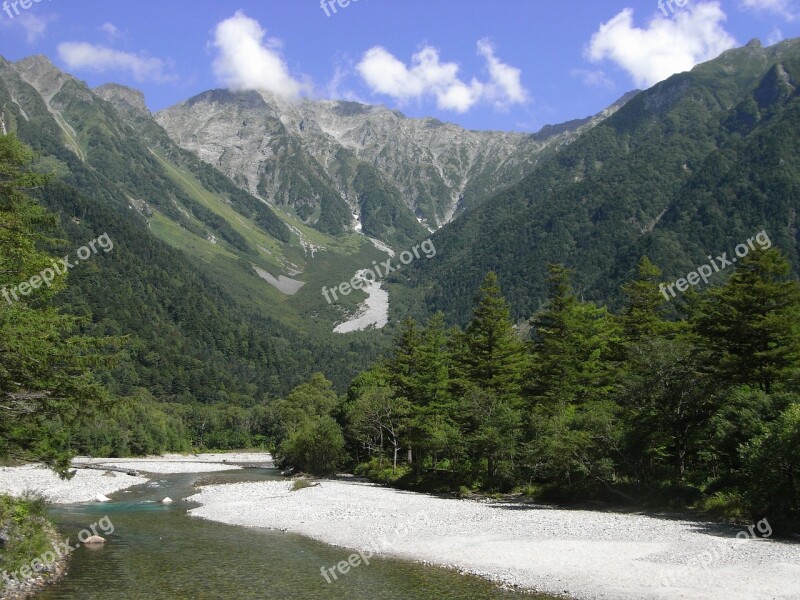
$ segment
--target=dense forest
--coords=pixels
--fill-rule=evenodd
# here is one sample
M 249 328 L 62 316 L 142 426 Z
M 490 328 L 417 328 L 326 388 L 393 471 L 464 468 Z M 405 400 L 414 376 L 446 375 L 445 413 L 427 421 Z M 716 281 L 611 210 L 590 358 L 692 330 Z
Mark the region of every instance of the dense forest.
M 514 326 L 494 272 L 487 275 L 475 300 L 472 319 L 464 329 L 447 327 L 441 313 L 422 326 L 407 319 L 397 340 L 393 356 L 358 376 L 340 401 L 320 375 L 274 405 L 278 454 L 286 464 L 323 475 L 345 466 L 373 478 L 417 489 L 508 492 L 516 489 L 544 500 L 604 499 L 624 503 L 670 503 L 676 507 L 697 506 L 720 518 L 764 518 L 784 529 L 797 529 L 800 519 L 800 290 L 785 258 L 776 249 L 759 249 L 741 261 L 727 283 L 701 293 L 687 292 L 679 307 L 681 319 L 668 319 L 668 302 L 660 291 L 661 273 L 646 257 L 640 260 L 637 279 L 623 285 L 624 306 L 617 314 L 575 296 L 568 269 L 550 264 L 547 304 L 522 326 Z

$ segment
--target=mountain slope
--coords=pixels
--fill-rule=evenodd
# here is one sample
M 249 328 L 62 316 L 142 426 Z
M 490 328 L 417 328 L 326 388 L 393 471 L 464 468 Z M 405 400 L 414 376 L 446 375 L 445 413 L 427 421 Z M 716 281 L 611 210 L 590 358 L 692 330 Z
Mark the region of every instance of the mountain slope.
M 368 234 L 401 246 L 421 236 L 416 221 L 433 230 L 450 221 L 460 210 L 479 204 L 501 189 L 520 180 L 548 151 L 566 144 L 614 112 L 629 99 L 628 95 L 595 117 L 545 129 L 537 135 L 515 133 L 470 131 L 433 119 L 412 119 L 381 106 L 368 106 L 353 102 L 304 100 L 293 103 L 267 93 L 210 91 L 156 114 L 156 119 L 178 145 L 197 154 L 201 159 L 218 168 L 247 190 L 295 212 L 300 218 L 326 232 L 337 233 L 353 225 Z M 376 214 L 375 203 L 384 208 Z
M 282 394 L 321 369 L 343 387 L 364 361 L 375 357 L 384 343 L 383 337 L 358 334 L 345 339 L 330 332 L 341 312 L 326 305 L 317 288 L 304 287 L 294 298 L 277 290 L 256 269 L 276 277 L 295 267 L 309 283 L 315 277 L 348 279 L 357 268 L 382 255 L 365 237 L 353 235 L 334 240 L 301 225 L 289 227 L 267 206 L 188 153 L 176 148 L 156 125 L 141 133 L 129 125 L 112 105 L 81 82 L 55 69 L 45 58 L 35 57 L 13 64 L 0 58 L 0 102 L 5 127 L 39 152 L 38 169 L 55 174 L 53 184 L 37 192 L 45 205 L 60 216 L 65 243 L 51 251 L 62 256 L 106 232 L 114 242 L 114 251 L 102 260 L 88 262 L 70 274 L 70 288 L 58 300 L 65 310 L 90 317 L 85 329 L 100 335 L 126 335 L 127 357 L 102 375 L 115 394 L 128 395 L 141 386 L 159 399 L 189 402 L 248 404 L 266 395 Z M 145 116 L 136 102 L 131 102 L 129 115 Z
M 585 297 L 614 304 L 620 281 L 631 278 L 637 259 L 645 253 L 662 269 L 668 281 L 708 261 L 708 253 L 729 251 L 764 228 L 799 267 L 796 214 L 800 207 L 799 121 L 800 40 L 789 40 L 768 49 L 755 42 L 671 78 L 636 96 L 617 112 L 537 168 L 525 180 L 441 230 L 433 239 L 441 252 L 436 260 L 421 262 L 404 274 L 404 282 L 424 293 L 427 308 L 447 310 L 453 320 L 463 322 L 468 316 L 472 294 L 487 271 L 496 270 L 517 317 L 529 317 L 544 303 L 547 263 L 562 262 L 576 270 L 576 285 Z

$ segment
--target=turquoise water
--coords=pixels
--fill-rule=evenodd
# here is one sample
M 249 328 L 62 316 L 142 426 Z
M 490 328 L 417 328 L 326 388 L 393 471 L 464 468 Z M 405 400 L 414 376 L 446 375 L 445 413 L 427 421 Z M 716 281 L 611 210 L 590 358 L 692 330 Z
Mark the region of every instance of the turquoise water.
M 55 507 L 52 512 L 61 532 L 75 546 L 78 532 L 108 516 L 115 528 L 106 545 L 96 549 L 80 547 L 70 554 L 69 575 L 38 597 L 46 600 L 87 599 L 304 599 L 429 599 L 436 600 L 538 598 L 544 597 L 501 590 L 486 581 L 438 568 L 419 565 L 400 560 L 373 558 L 368 565 L 360 565 L 330 584 L 321 577 L 320 568 L 348 559 L 349 550 L 328 546 L 296 535 L 268 530 L 234 527 L 190 517 L 185 513 L 192 505 L 179 499 L 192 495 L 197 484 L 271 480 L 282 478 L 275 469 L 244 469 L 210 474 L 162 475 L 149 483 L 115 494 L 110 503 L 74 505 Z M 176 500 L 171 506 L 156 503 L 166 496 Z

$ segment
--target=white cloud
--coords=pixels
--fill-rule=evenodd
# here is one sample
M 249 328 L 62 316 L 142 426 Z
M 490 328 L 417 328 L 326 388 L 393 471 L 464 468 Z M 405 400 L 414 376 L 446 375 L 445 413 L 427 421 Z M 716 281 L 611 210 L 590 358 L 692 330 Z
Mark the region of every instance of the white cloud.
M 486 85 L 485 92 L 487 97 L 494 102 L 497 108 L 505 108 L 510 104 L 522 104 L 528 101 L 528 93 L 521 82 L 521 70 L 504 63 L 496 57 L 494 47 L 488 39 L 478 41 L 478 52 L 486 59 L 491 81 Z
M 112 71 L 129 71 L 136 81 L 142 81 L 151 80 L 160 82 L 173 81 L 174 77 L 167 75 L 165 62 L 159 59 L 120 51 L 108 47 L 82 42 L 66 42 L 58 45 L 59 55 L 68 68 L 75 70 L 86 70 L 101 73 Z
M 370 88 L 372 92 L 387 95 L 400 102 L 427 97 L 435 97 L 438 109 L 465 113 L 481 101 L 490 101 L 498 108 L 506 108 L 510 105 L 527 102 L 528 94 L 521 83 L 521 71 L 502 62 L 496 57 L 494 49 L 490 42 L 484 39 L 478 42 L 478 53 L 485 58 L 490 78 L 488 82 L 482 82 L 473 77 L 468 83 L 459 77 L 459 65 L 453 62 L 442 62 L 438 51 L 430 46 L 426 46 L 412 56 L 410 67 L 381 47 L 374 47 L 367 51 L 356 68 L 364 81 Z
M 631 75 L 637 86 L 648 87 L 676 73 L 687 71 L 697 64 L 711 59 L 735 45 L 735 39 L 721 26 L 727 17 L 717 2 L 694 4 L 668 19 L 661 16 L 653 17 L 645 29 L 633 26 L 633 9 L 626 8 L 606 23 L 602 24 L 591 40 L 586 51 L 587 59 L 596 63 L 607 59 L 616 63 Z
M 793 21 L 797 16 L 793 0 L 742 0 L 741 4 L 744 8 L 761 12 L 767 12 L 775 14 L 782 17 L 788 21 Z
M 364 104 L 366 103 L 358 94 L 347 86 L 346 82 L 350 78 L 351 72 L 350 66 L 343 66 L 339 63 L 335 67 L 334 73 L 322 92 L 325 98 L 335 100 L 341 100 L 357 102 Z
M 121 33 L 117 27 L 113 23 L 107 22 L 99 27 L 99 30 L 105 33 L 108 39 L 112 41 L 119 37 Z
M 588 87 L 597 87 L 611 90 L 615 87 L 614 83 L 606 74 L 603 70 L 577 69 L 573 69 L 570 73 L 571 76 L 580 78 L 584 85 Z
M 237 11 L 235 15 L 216 25 L 213 46 L 217 48 L 218 54 L 213 64 L 215 74 L 222 84 L 233 90 L 253 90 L 268 91 L 284 97 L 295 98 L 308 87 L 292 77 L 286 64 L 279 53 L 280 42 L 273 39 L 264 40 L 266 32 L 257 21 L 248 17 L 241 11 Z
M 29 12 L 23 12 L 12 19 L 7 19 L 5 13 L 0 12 L 0 29 L 10 29 L 18 27 L 24 30 L 27 43 L 31 44 L 44 35 L 50 19 L 41 17 Z

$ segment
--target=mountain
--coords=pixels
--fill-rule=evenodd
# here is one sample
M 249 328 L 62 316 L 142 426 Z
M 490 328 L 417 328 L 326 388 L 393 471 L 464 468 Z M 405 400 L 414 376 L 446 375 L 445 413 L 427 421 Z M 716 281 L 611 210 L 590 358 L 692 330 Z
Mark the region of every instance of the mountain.
M 353 314 L 366 296 L 362 290 L 329 305 L 319 290 L 350 280 L 355 272 L 385 257 L 382 241 L 401 249 L 430 234 L 425 227 L 439 228 L 436 260 L 417 261 L 424 269 L 408 271 L 389 304 L 394 318 L 427 295 L 433 307 L 470 300 L 472 280 L 485 266 L 486 243 L 514 244 L 515 253 L 528 251 L 524 235 L 532 235 L 559 202 L 544 203 L 534 211 L 514 203 L 521 185 L 540 186 L 542 173 L 552 173 L 565 186 L 575 174 L 561 172 L 564 160 L 639 100 L 642 94 L 631 93 L 595 117 L 545 128 L 535 135 L 470 131 L 430 119 L 408 119 L 393 110 L 347 102 L 303 100 L 292 104 L 262 93 L 210 91 L 153 116 L 139 91 L 110 83 L 92 90 L 39 55 L 13 64 L 0 58 L 0 100 L 4 126 L 38 151 L 40 169 L 54 174 L 54 183 L 39 194 L 45 206 L 60 216 L 67 251 L 106 231 L 117 243 L 115 256 L 73 276 L 73 284 L 60 300 L 66 310 L 92 316 L 92 329 L 130 334 L 135 350 L 106 377 L 121 395 L 143 386 L 161 400 L 247 403 L 249 398 L 284 392 L 316 371 L 324 371 L 341 389 L 361 367 L 387 351 L 397 318 L 381 331 L 334 335 L 333 327 Z M 471 228 L 483 218 L 498 225 L 492 240 Z M 427 268 L 448 270 L 435 286 L 427 280 Z M 532 231 L 515 238 L 527 218 Z M 497 252 L 497 260 L 514 260 L 514 253 Z M 460 297 L 446 297 L 453 281 Z M 578 213 L 566 215 L 565 228 Z M 454 256 L 467 267 L 462 274 Z
M 346 337 L 333 334 L 332 328 L 346 307 L 327 306 L 318 289 L 350 278 L 357 269 L 384 255 L 366 237 L 354 234 L 330 238 L 275 210 L 266 203 L 244 191 L 214 169 L 175 145 L 150 116 L 136 92 L 113 86 L 94 91 L 80 81 L 54 67 L 45 57 L 32 57 L 14 64 L 0 58 L 0 110 L 5 131 L 14 133 L 38 153 L 37 169 L 54 175 L 51 185 L 35 192 L 43 204 L 60 218 L 60 236 L 65 241 L 51 252 L 63 256 L 105 232 L 114 241 L 114 251 L 103 260 L 89 262 L 70 273 L 69 288 L 57 299 L 62 310 L 86 316 L 88 333 L 126 336 L 126 357 L 102 375 L 114 394 L 124 397 L 143 387 L 160 401 L 247 404 L 265 396 L 282 394 L 318 371 L 325 371 L 339 386 L 345 386 L 364 362 L 375 358 L 386 344 L 382 336 L 355 334 Z
M 734 248 L 765 229 L 774 245 L 788 255 L 796 271 L 800 265 L 797 216 L 800 206 L 800 42 L 795 38 L 765 49 L 756 41 L 675 76 L 635 96 L 620 109 L 539 166 L 523 180 L 440 230 L 432 239 L 440 251 L 435 260 L 417 262 L 395 281 L 425 296 L 418 304 L 428 310 L 444 309 L 453 321 L 464 322 L 468 317 L 474 292 L 487 271 L 495 270 L 518 319 L 532 316 L 545 302 L 548 262 L 563 263 L 575 271 L 575 284 L 584 298 L 615 305 L 620 282 L 632 279 L 637 260 L 645 254 L 664 272 L 664 281 L 673 281 L 725 251 L 732 257 Z
M 535 135 L 503 132 L 471 131 L 433 119 L 411 119 L 394 110 L 352 102 L 303 99 L 294 103 L 268 93 L 213 90 L 197 96 L 157 114 L 155 119 L 181 148 L 189 150 L 230 177 L 249 192 L 287 210 L 325 233 L 338 234 L 352 227 L 396 246 L 406 246 L 424 233 L 418 222 L 432 231 L 451 221 L 457 214 L 494 196 L 498 191 L 522 179 L 548 152 L 557 150 L 616 111 L 632 96 L 627 95 L 597 116 L 547 128 Z

